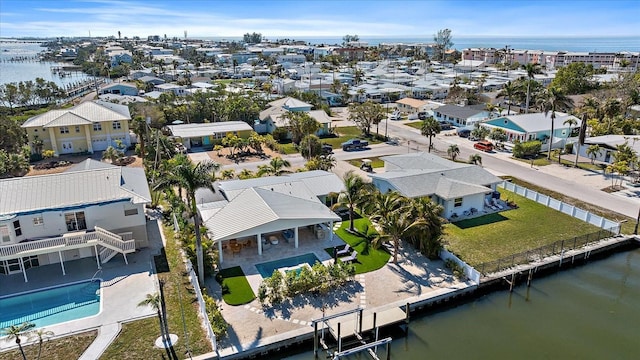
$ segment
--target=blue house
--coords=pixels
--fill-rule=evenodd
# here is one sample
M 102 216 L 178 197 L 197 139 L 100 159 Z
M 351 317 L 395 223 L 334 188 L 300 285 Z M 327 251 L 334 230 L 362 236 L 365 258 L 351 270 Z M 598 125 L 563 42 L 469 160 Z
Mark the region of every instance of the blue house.
M 508 142 L 521 141 L 539 140 L 546 144 L 551 136 L 551 113 L 546 114 L 542 113 L 529 113 L 531 114 L 513 115 L 500 117 L 483 122 L 481 125 L 491 130 L 499 128 L 505 131 Z M 557 112 L 555 114 L 552 148 L 559 148 L 563 147 L 567 139 L 573 136 L 576 136 L 581 124 L 581 120 L 574 116 L 565 113 Z M 574 125 L 569 124 L 571 120 L 575 121 Z M 543 151 L 545 149 L 549 145 L 543 147 Z

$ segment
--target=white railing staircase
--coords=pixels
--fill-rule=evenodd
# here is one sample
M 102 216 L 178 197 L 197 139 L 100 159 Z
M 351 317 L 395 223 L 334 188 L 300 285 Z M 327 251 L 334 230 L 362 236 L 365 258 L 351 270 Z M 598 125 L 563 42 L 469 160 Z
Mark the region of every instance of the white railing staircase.
M 5 246 L 0 246 L 0 261 L 57 251 L 100 245 L 103 249 L 99 253 L 100 261 L 105 263 L 119 253 L 124 254 L 135 252 L 135 241 L 132 237 L 132 232 L 116 234 L 95 225 L 93 232 L 71 233 L 58 237 L 25 242 L 17 244 Z M 108 248 L 110 251 L 103 250 Z

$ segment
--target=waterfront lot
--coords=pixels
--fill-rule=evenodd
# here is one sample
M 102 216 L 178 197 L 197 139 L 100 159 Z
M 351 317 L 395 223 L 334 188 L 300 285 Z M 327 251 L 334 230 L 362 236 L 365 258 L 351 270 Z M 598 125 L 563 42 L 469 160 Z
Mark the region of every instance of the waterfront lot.
M 533 249 L 564 239 L 572 239 L 577 236 L 597 232 L 598 228 L 594 226 L 503 189 L 500 189 L 502 199 L 515 201 L 519 208 L 487 215 L 446 225 L 445 238 L 449 250 L 455 253 L 472 266 L 476 266 L 482 263 L 496 260 L 503 257 Z

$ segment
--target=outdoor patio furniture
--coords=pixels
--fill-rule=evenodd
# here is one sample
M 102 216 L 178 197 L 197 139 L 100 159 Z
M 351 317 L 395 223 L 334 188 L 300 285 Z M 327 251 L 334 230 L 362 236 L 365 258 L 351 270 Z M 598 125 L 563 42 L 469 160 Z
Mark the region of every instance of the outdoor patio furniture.
M 344 256 L 348 255 L 351 251 L 352 249 L 349 244 L 345 244 L 347 245 L 342 249 L 337 251 L 336 254 L 338 257 L 343 256 Z
M 279 242 L 278 238 L 274 235 L 270 235 L 272 236 L 269 236 L 269 242 L 273 245 L 277 245 Z
M 341 261 L 346 263 L 347 262 L 351 262 L 356 260 L 357 254 L 358 254 L 356 250 L 353 250 L 351 254 L 351 255 L 345 257 L 341 257 L 340 259 Z
M 488 199 L 485 199 L 485 206 L 495 211 L 499 209 L 498 208 L 494 206 L 490 203 Z
M 232 245 L 231 246 L 232 254 L 239 254 L 241 252 L 242 246 L 239 244 L 234 244 Z
M 496 199 L 492 199 L 492 201 L 493 205 L 497 207 L 498 209 L 503 210 L 504 208 Z

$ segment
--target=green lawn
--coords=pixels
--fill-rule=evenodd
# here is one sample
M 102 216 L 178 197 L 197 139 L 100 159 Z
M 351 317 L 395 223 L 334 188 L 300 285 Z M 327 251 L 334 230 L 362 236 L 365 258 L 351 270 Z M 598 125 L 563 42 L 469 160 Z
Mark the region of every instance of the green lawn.
M 457 254 L 470 265 L 474 266 L 514 254 L 537 248 L 564 239 L 571 239 L 577 236 L 597 232 L 598 228 L 508 191 L 501 189 L 502 199 L 514 200 L 520 208 L 514 210 L 510 210 L 445 225 L 445 241 L 449 250 Z
M 541 154 L 539 154 L 533 160 L 533 165 L 536 166 L 543 166 L 550 165 L 551 163 L 546 157 Z M 532 159 L 527 159 L 512 157 L 513 159 L 529 164 L 531 164 Z
M 246 304 L 255 299 L 255 295 L 250 286 L 240 266 L 231 268 L 222 269 L 216 277 L 216 279 L 221 285 L 223 289 L 223 298 L 226 303 L 233 306 Z
M 380 168 L 384 167 L 384 161 L 383 161 L 378 157 L 369 157 L 365 158 L 368 159 L 372 161 L 372 167 L 375 168 Z M 348 160 L 349 163 L 354 166 L 359 167 L 362 163 L 362 159 L 365 159 L 363 158 L 359 159 L 356 159 Z
M 166 240 L 165 250 L 169 268 L 168 272 L 158 272 L 158 278 L 165 281 L 164 291 L 170 332 L 178 335 L 180 339 L 174 348 L 176 353 L 183 356 L 189 348 L 192 355 L 196 355 L 206 353 L 212 350 L 207 340 L 199 319 L 196 298 L 187 275 L 186 269 L 179 252 L 179 244 L 175 241 L 173 229 L 163 227 Z M 107 349 L 100 359 L 163 359 L 167 353 L 162 349 L 155 348 L 153 344 L 156 338 L 160 336 L 159 323 L 156 317 L 146 318 L 125 324 L 119 335 Z M 189 343 L 187 348 L 186 339 L 188 334 Z
M 298 150 L 293 143 L 287 143 L 283 144 L 280 144 L 278 148 L 278 152 L 279 152 L 286 155 L 298 153 L 299 152 Z
M 349 220 L 343 221 L 339 229 L 335 232 L 343 241 L 347 243 L 358 252 L 357 262 L 352 263 L 355 265 L 356 273 L 357 274 L 365 273 L 379 269 L 387 263 L 391 255 L 383 248 L 375 249 L 367 244 L 367 241 L 362 237 L 347 232 L 349 225 Z M 359 230 L 363 230 L 365 225 L 372 229 L 373 228 L 369 220 L 365 217 L 354 220 L 354 227 Z M 325 250 L 333 257 L 333 248 L 329 248 Z M 368 246 L 368 252 L 365 250 Z
M 416 129 L 421 130 L 423 122 L 424 121 L 417 121 L 413 122 L 407 123 L 405 125 L 409 126 Z

